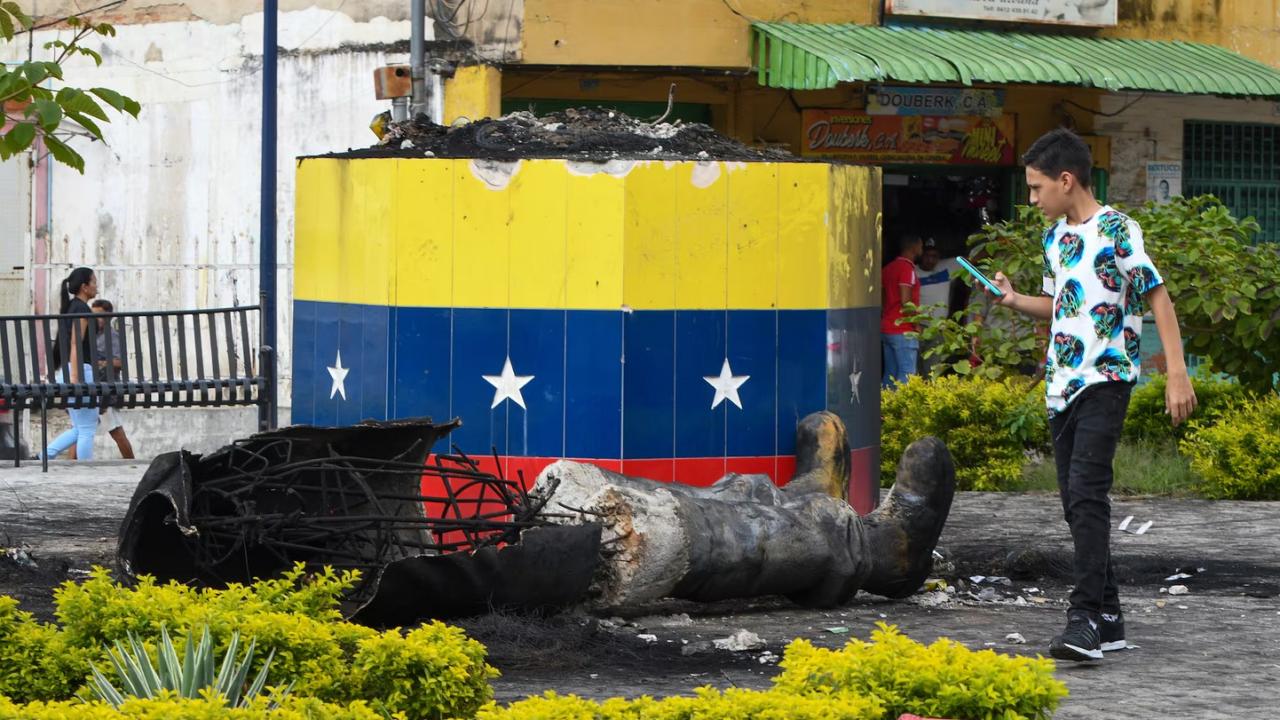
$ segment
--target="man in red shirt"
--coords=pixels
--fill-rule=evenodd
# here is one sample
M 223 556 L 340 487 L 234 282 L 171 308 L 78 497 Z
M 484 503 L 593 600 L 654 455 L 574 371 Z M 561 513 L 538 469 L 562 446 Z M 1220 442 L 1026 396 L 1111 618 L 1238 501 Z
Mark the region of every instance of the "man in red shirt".
M 882 303 L 881 326 L 883 366 L 882 385 L 886 387 L 905 382 L 908 376 L 917 373 L 919 346 L 917 338 L 908 337 L 907 333 L 915 332 L 916 328 L 912 323 L 902 322 L 904 301 L 918 305 L 920 301 L 920 283 L 917 276 L 915 262 L 922 254 L 923 246 L 922 239 L 915 235 L 906 235 L 901 238 L 898 255 L 882 269 Z

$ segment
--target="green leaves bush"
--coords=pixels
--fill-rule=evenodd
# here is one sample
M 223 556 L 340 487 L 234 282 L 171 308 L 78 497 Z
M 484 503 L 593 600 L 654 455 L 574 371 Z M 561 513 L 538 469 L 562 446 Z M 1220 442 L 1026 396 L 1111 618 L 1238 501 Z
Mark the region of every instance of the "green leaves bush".
M 497 672 L 484 662 L 485 647 L 454 629 L 435 622 L 402 636 L 398 630 L 383 633 L 341 620 L 338 598 L 357 581 L 356 573 L 325 571 L 307 576 L 300 565 L 281 578 L 219 590 L 197 589 L 176 583 L 160 584 L 145 577 L 132 589 L 116 584 L 106 570 L 96 568 L 84 583 L 66 583 L 54 593 L 61 628 L 33 622 L 28 615 L 13 612 L 12 601 L 0 602 L 0 675 L 0 691 L 17 701 L 64 701 L 87 681 L 91 663 L 109 663 L 104 647 L 134 635 L 152 651 L 164 628 L 180 633 L 207 625 L 218 655 L 224 655 L 235 633 L 274 653 L 271 669 L 272 683 L 294 683 L 293 695 L 343 704 L 361 700 L 382 711 L 418 718 L 468 717 L 493 696 L 489 681 Z M 40 661 L 41 654 L 52 654 L 60 660 Z M 254 673 L 260 668 L 264 658 L 254 659 Z
M 1237 405 L 1217 423 L 1205 426 L 1193 420 L 1193 431 L 1180 445 L 1182 452 L 1190 458 L 1192 469 L 1202 477 L 1201 493 L 1210 498 L 1250 500 L 1280 500 L 1280 395 L 1272 394 L 1252 402 Z
M 485 647 L 466 637 L 462 630 L 433 621 L 402 636 L 394 630 L 361 639 L 349 671 L 359 688 L 358 696 L 372 701 L 376 698 L 387 707 L 403 712 L 410 718 L 442 718 L 469 717 L 493 696 L 488 681 L 498 673 L 485 663 Z
M 264 698 L 245 708 L 228 708 L 218 699 L 191 699 L 171 697 L 156 699 L 131 698 L 125 701 L 118 710 L 105 703 L 83 703 L 78 700 L 34 703 L 18 705 L 0 696 L 0 718 L 27 720 L 121 720 L 125 718 L 140 720 L 384 720 L 385 716 L 358 702 L 343 705 L 326 703 L 313 698 L 289 697 L 279 708 L 271 709 Z
M 1016 377 L 992 379 L 980 376 L 961 377 L 952 375 L 927 380 L 918 376 L 882 394 L 881 479 L 885 487 L 892 484 L 900 458 L 909 444 L 925 435 L 934 435 L 945 442 L 955 461 L 958 490 L 1002 490 L 1020 488 L 1027 451 L 1044 449 L 1049 443 L 1043 384 Z
M 800 695 L 834 697 L 849 693 L 874 697 L 885 706 L 881 717 L 894 719 L 907 712 L 924 717 L 1017 720 L 1050 717 L 1061 699 L 1067 695 L 1066 687 L 1053 677 L 1054 663 L 1050 659 L 1003 656 L 990 650 L 973 651 L 945 638 L 925 647 L 902 634 L 895 627 L 879 623 L 870 643 L 854 639 L 841 650 L 818 649 L 804 639 L 791 642 L 781 664 L 783 671 L 775 680 L 775 689 Z
M 65 698 L 71 696 L 84 680 L 90 659 L 99 657 L 99 649 L 95 647 L 79 648 L 66 645 L 64 636 L 53 626 L 37 622 L 30 613 L 18 609 L 18 602 L 10 597 L 0 595 L 0 698 L 7 697 L 19 702 L 32 700 Z
M 1148 203 L 1140 208 L 1121 208 L 1143 227 L 1146 250 L 1161 272 L 1178 313 L 1186 351 L 1209 359 L 1213 370 L 1229 374 L 1247 388 L 1259 394 L 1273 390 L 1280 365 L 1280 344 L 1273 338 L 1280 325 L 1280 244 L 1250 242 L 1259 227 L 1253 218 L 1236 219 L 1217 198 L 1207 195 L 1193 198 L 1177 198 L 1166 204 Z M 988 308 L 976 292 L 974 301 L 962 317 L 939 320 L 917 314 L 912 320 L 921 324 L 920 337 L 938 343 L 934 355 L 943 362 L 937 372 L 966 372 L 969 343 L 976 338 L 983 363 L 976 372 L 994 378 L 1043 364 L 1046 336 L 1043 326 L 1005 308 Z M 1017 292 L 1039 295 L 1043 270 L 1041 262 L 1042 235 L 1049 224 L 1038 209 L 1020 206 L 1012 220 L 986 227 L 968 239 L 977 265 L 990 275 L 999 269 L 1010 277 Z M 974 324 L 971 319 L 985 316 L 988 322 Z
M 1132 393 L 1123 431 L 1124 439 L 1156 442 L 1181 441 L 1191 433 L 1193 427 L 1208 427 L 1229 416 L 1235 407 L 1252 399 L 1253 395 L 1240 384 L 1226 380 L 1210 378 L 1192 377 L 1192 384 L 1199 404 L 1192 416 L 1194 423 L 1187 423 L 1174 427 L 1166 411 L 1165 394 L 1167 376 L 1158 374 L 1150 377 L 1148 381 L 1138 386 Z
M 659 700 L 647 697 L 630 700 L 614 698 L 598 702 L 573 696 L 561 696 L 551 692 L 514 703 L 505 709 L 492 705 L 481 710 L 476 720 L 717 720 L 721 719 L 762 720 L 878 720 L 885 715 L 879 701 L 850 694 L 837 697 L 810 697 L 775 691 L 757 691 L 741 689 L 730 689 L 723 692 L 707 687 L 698 690 L 695 697 L 671 697 Z
M 1054 663 L 1047 659 L 1002 656 L 990 650 L 975 652 L 944 638 L 926 647 L 909 639 L 895 628 L 881 623 L 869 642 L 853 640 L 840 650 L 817 649 L 806 640 L 796 640 L 786 648 L 781 672 L 769 691 L 699 689 L 696 697 L 615 699 L 598 702 L 550 693 L 517 702 L 503 709 L 492 704 L 481 710 L 476 720 L 712 720 L 724 718 L 763 720 L 893 720 L 905 713 L 944 718 L 1027 720 L 1048 718 L 1068 690 L 1053 677 Z

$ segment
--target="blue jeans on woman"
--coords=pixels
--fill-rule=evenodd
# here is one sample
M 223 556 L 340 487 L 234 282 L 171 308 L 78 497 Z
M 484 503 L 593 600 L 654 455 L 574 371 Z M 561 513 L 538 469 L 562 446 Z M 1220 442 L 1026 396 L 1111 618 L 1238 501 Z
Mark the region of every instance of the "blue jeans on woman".
M 57 437 L 45 450 L 45 456 L 51 459 L 75 444 L 78 460 L 92 460 L 94 437 L 98 423 L 99 413 L 97 407 L 73 407 L 68 408 L 72 426 Z M 84 363 L 82 379 L 86 382 L 91 382 L 94 376 L 92 366 Z M 56 375 L 58 381 L 63 383 L 63 374 L 60 369 Z
M 892 334 L 882 333 L 883 366 L 882 381 L 882 386 L 888 388 L 907 381 L 908 376 L 918 374 L 917 367 L 919 348 L 919 339 L 909 337 L 905 334 Z

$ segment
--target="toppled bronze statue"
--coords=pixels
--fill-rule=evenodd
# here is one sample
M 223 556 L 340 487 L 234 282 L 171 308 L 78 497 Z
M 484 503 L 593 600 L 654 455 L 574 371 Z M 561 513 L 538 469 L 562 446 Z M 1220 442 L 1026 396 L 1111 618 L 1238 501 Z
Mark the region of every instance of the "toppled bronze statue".
M 780 489 L 767 476 L 730 474 L 706 489 L 629 477 L 586 464 L 563 461 L 546 468 L 530 494 L 543 500 L 544 515 L 558 523 L 599 523 L 603 525 L 601 559 L 589 595 L 589 602 L 603 607 L 622 607 L 667 596 L 699 601 L 781 594 L 802 605 L 831 606 L 848 601 L 859 589 L 893 598 L 909 596 L 919 588 L 932 566 L 932 554 L 954 494 L 954 467 L 949 452 L 936 437 L 914 442 L 904 454 L 893 489 L 878 510 L 860 518 L 844 498 L 850 457 L 844 425 L 836 415 L 824 412 L 806 416 L 797 429 L 797 476 Z
M 465 454 L 430 454 L 456 424 L 437 425 L 427 420 L 368 422 L 346 428 L 297 427 L 253 436 L 206 456 L 177 452 L 158 456 L 140 482 L 121 530 L 118 561 L 127 578 L 143 575 L 214 586 L 275 575 L 297 563 L 360 568 L 366 578 L 350 599 L 352 620 L 378 626 L 407 625 L 425 618 L 456 617 L 495 609 L 552 610 L 575 604 L 617 608 L 667 596 L 701 601 L 778 594 L 805 605 L 829 606 L 845 602 L 860 589 L 894 598 L 912 594 L 924 580 L 954 493 L 954 466 L 945 445 L 931 437 L 910 445 L 902 460 L 895 485 L 880 509 L 860 518 L 844 498 L 850 457 L 844 426 L 836 415 L 819 412 L 804 419 L 797 429 L 797 475 L 782 489 L 764 475 L 729 475 L 707 489 L 618 475 L 587 464 L 561 461 L 546 468 L 528 493 L 520 482 L 484 473 Z

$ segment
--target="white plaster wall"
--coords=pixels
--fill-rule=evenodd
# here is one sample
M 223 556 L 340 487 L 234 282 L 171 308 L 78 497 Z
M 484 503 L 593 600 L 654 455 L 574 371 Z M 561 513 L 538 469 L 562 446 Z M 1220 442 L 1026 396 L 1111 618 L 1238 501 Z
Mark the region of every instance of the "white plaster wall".
M 1146 163 L 1150 161 L 1181 162 L 1183 158 L 1183 123 L 1187 120 L 1280 124 L 1280 104 L 1266 101 L 1228 99 L 1204 96 L 1148 94 L 1116 117 L 1099 117 L 1095 119 L 1095 132 L 1111 137 L 1112 166 L 1111 171 L 1110 200 L 1130 204 L 1139 204 L 1146 201 Z M 1118 112 L 1137 98 L 1138 94 L 1113 94 L 1102 97 L 1100 110 L 1104 113 Z
M 106 143 L 76 142 L 86 161 L 85 175 L 55 164 L 52 179 L 52 236 L 35 240 L 30 291 L 37 309 L 54 311 L 56 285 L 72 266 L 86 264 L 98 270 L 100 295 L 113 301 L 119 310 L 215 307 L 258 303 L 259 172 L 262 14 L 257 12 L 225 25 L 193 20 L 117 26 L 117 37 L 88 44 L 104 56 L 101 68 L 79 60 L 67 69 L 67 80 L 81 87 L 104 85 L 137 99 L 144 107 L 139 119 L 117 118 L 105 127 Z M 367 125 L 387 105 L 373 98 L 373 69 L 392 62 L 407 62 L 406 55 L 389 53 L 384 45 L 409 39 L 409 22 L 378 17 L 357 21 L 342 12 L 313 8 L 279 14 L 278 216 L 279 399 L 287 405 L 290 397 L 294 176 L 294 157 L 367 146 L 376 140 Z M 37 48 L 58 34 L 47 30 L 36 37 Z M 0 46 L 11 57 L 26 47 Z M 288 422 L 288 408 L 283 406 L 280 420 Z

